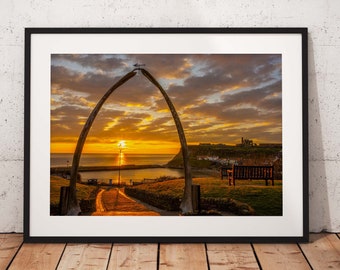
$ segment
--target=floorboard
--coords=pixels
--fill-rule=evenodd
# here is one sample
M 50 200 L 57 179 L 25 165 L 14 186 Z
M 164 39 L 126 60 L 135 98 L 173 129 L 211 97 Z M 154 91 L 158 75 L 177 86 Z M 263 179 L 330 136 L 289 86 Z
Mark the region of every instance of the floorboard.
M 211 270 L 231 270 L 236 269 L 234 270 L 243 269 L 252 270 L 256 270 L 260 269 L 257 263 L 254 253 L 250 244 L 207 244 L 207 252 L 209 265 Z
M 112 244 L 67 244 L 58 266 L 57 270 L 78 269 L 87 270 L 91 269 L 106 270 L 111 250 Z
M 297 244 L 254 244 L 254 249 L 263 270 L 269 270 L 273 269 L 278 270 L 288 270 L 292 269 L 297 270 L 307 270 L 311 269 L 308 263 L 301 252 Z
M 21 269 L 29 270 L 45 269 L 44 270 L 56 269 L 57 266 L 64 249 L 65 244 L 38 244 L 24 243 L 18 252 L 9 268 L 11 270 L 23 270 Z
M 323 233 L 321 234 L 310 234 L 310 242 L 305 244 L 300 244 L 301 249 L 307 258 L 310 264 L 314 270 L 335 269 L 340 269 L 340 239 L 334 234 Z
M 185 269 L 206 270 L 250 269 L 277 270 L 285 269 L 304 270 L 311 269 L 315 270 L 334 269 L 340 269 L 340 234 L 319 233 L 321 234 L 310 234 L 310 242 L 301 244 L 190 244 L 96 244 L 37 244 L 23 243 L 23 234 L 0 234 L 0 269 L 20 270 L 41 269 L 45 270 L 54 269 L 62 270 L 69 269 L 128 270 L 132 269 L 149 270 Z
M 10 263 L 20 247 L 23 241 L 23 235 L 21 234 L 0 234 L 0 269 L 6 269 Z
M 206 255 L 205 244 L 161 244 L 160 247 L 159 270 L 174 269 L 183 269 L 190 270 L 188 269 L 201 270 L 208 270 L 208 265 Z
M 158 244 L 114 244 L 112 250 L 111 256 L 108 268 L 108 270 L 114 270 L 121 269 L 128 270 L 132 269 L 147 270 L 157 270 Z

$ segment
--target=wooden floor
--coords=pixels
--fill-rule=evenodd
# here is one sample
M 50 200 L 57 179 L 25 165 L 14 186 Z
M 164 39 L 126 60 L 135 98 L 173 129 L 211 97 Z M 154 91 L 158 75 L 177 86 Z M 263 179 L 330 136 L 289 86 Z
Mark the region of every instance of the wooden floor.
M 162 270 L 167 269 L 221 270 L 230 269 L 267 269 L 273 270 L 284 269 L 294 270 L 305 269 L 318 269 L 322 270 L 329 269 L 335 270 L 340 268 L 340 234 L 310 234 L 310 243 L 302 244 L 184 244 L 54 244 L 33 244 L 23 243 L 23 238 L 21 234 L 0 234 L 0 269 L 25 269 L 44 270 L 53 269 L 144 269 L 149 270 L 158 269 Z

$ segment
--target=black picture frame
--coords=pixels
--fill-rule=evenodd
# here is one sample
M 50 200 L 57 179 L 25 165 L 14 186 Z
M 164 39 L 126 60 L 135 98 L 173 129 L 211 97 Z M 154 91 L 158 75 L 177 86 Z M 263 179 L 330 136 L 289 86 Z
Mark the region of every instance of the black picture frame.
M 24 236 L 25 242 L 39 243 L 56 242 L 93 242 L 100 243 L 104 242 L 173 243 L 190 243 L 207 242 L 211 243 L 242 242 L 261 242 L 265 243 L 274 242 L 308 242 L 309 226 L 308 199 L 308 67 L 307 28 L 25 28 L 25 120 L 24 173 Z M 297 88 L 282 96 L 282 100 L 289 99 L 298 101 L 292 105 L 283 107 L 282 116 L 287 123 L 294 118 L 293 131 L 292 126 L 284 127 L 283 140 L 287 137 L 294 137 L 295 141 L 289 149 L 285 149 L 285 144 L 282 145 L 286 155 L 296 156 L 298 161 L 295 165 L 297 172 L 295 181 L 298 181 L 298 192 L 290 197 L 283 194 L 284 202 L 291 199 L 298 202 L 298 220 L 285 220 L 285 215 L 290 213 L 292 207 L 284 210 L 281 218 L 276 216 L 274 224 L 283 224 L 280 233 L 275 232 L 257 234 L 252 232 L 249 233 L 248 229 L 262 224 L 268 230 L 266 222 L 272 217 L 267 217 L 252 225 L 247 217 L 241 217 L 231 224 L 247 225 L 243 232 L 228 233 L 230 223 L 226 221 L 229 217 L 223 217 L 227 230 L 223 233 L 209 234 L 200 233 L 199 229 L 193 233 L 174 231 L 168 235 L 164 230 L 160 233 L 132 234 L 123 234 L 97 233 L 99 231 L 82 229 L 75 234 L 75 230 L 59 229 L 62 225 L 63 220 L 74 220 L 79 217 L 70 216 L 54 217 L 50 216 L 48 206 L 38 206 L 37 202 L 42 204 L 46 199 L 39 200 L 40 194 L 49 193 L 49 184 L 40 185 L 39 179 L 50 172 L 50 167 L 46 165 L 46 156 L 39 154 L 49 152 L 44 143 L 40 143 L 41 139 L 37 134 L 44 133 L 44 138 L 49 141 L 49 128 L 43 125 L 44 121 L 40 116 L 51 117 L 45 114 L 50 105 L 49 90 L 45 88 L 50 82 L 50 70 L 45 71 L 41 74 L 42 69 L 50 69 L 50 54 L 63 53 L 78 53 L 75 49 L 79 45 L 71 43 L 81 37 L 83 46 L 79 53 L 89 52 L 93 53 L 100 42 L 92 43 L 87 47 L 86 41 L 97 36 L 114 38 L 118 35 L 131 38 L 136 40 L 142 36 L 160 42 L 163 36 L 170 37 L 170 42 L 179 41 L 183 38 L 199 37 L 206 49 L 217 45 L 225 37 L 236 39 L 234 47 L 244 44 L 242 38 L 252 37 L 255 45 L 254 53 L 278 53 L 283 55 L 282 61 L 284 77 L 281 81 L 298 79 Z M 183 220 L 185 226 L 194 226 L 196 218 L 203 224 L 211 217 L 176 217 Z M 192 48 L 192 53 L 199 53 L 195 48 L 199 44 L 191 42 L 190 46 L 180 49 L 179 53 L 191 53 L 187 48 Z M 298 74 L 296 78 L 291 78 L 285 73 L 293 65 Z M 140 226 L 156 221 L 152 218 L 144 217 Z M 259 48 L 263 39 L 270 39 L 269 44 L 263 44 L 263 50 Z M 285 227 L 290 221 L 295 224 L 294 229 Z M 252 45 L 247 44 L 247 49 L 244 53 L 249 53 L 252 49 Z M 289 193 L 291 187 L 288 183 L 283 192 Z M 207 53 L 222 53 L 214 48 Z M 80 220 L 78 225 L 83 228 L 85 220 Z M 130 219 L 124 220 L 119 224 L 129 224 Z M 271 47 L 271 41 L 275 46 L 280 43 L 279 49 Z M 179 43 L 172 43 L 175 52 Z M 99 219 L 97 224 L 102 224 L 107 220 Z M 63 48 L 65 43 L 71 44 L 70 48 Z M 112 51 L 104 53 L 116 53 L 113 45 Z M 55 228 L 46 229 L 52 223 Z M 137 52 L 142 45 L 138 44 L 136 48 Z M 254 221 L 263 218 L 255 216 Z M 55 46 L 56 40 L 60 41 L 59 45 Z M 42 91 L 46 91 L 47 95 L 41 95 Z M 285 155 L 282 161 L 285 167 Z M 238 47 L 237 53 L 242 53 Z M 218 226 L 225 224 L 221 221 Z M 146 51 L 141 53 L 153 53 Z M 45 229 L 40 230 L 39 226 Z

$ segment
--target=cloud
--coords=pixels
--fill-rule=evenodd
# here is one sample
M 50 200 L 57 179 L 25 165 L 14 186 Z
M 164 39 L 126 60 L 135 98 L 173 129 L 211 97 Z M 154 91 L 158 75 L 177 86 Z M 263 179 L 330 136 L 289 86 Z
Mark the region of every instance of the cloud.
M 149 70 L 153 75 L 159 79 L 177 79 L 175 80 L 186 78 L 190 76 L 193 68 L 194 64 L 191 60 L 191 55 L 179 54 L 163 54 L 159 55 L 149 54 L 136 55 L 132 55 L 133 59 L 137 62 L 145 64 L 145 68 Z
M 118 77 L 113 78 L 108 76 L 104 74 L 98 74 L 91 72 L 84 73 L 80 72 L 76 72 L 67 68 L 63 66 L 51 66 L 51 82 L 52 88 L 58 93 L 62 92 L 66 90 L 72 90 L 76 92 L 81 92 L 85 96 L 91 101 L 95 101 L 99 99 L 117 80 L 118 82 Z
M 119 55 L 115 55 L 93 54 L 53 54 L 51 57 L 52 65 L 63 65 L 67 66 L 71 69 L 79 69 L 80 67 L 87 68 L 92 71 L 101 72 L 113 71 L 121 68 L 125 66 L 124 61 Z
M 178 54 L 174 55 L 167 54 L 99 55 L 52 55 L 51 76 L 51 141 L 75 142 L 89 114 L 106 91 L 126 73 L 132 70 L 134 62 L 146 64 L 146 68 L 161 84 L 172 100 L 179 114 L 189 142 L 207 141 L 220 143 L 237 142 L 240 137 L 255 138 L 262 141 L 280 142 L 282 135 L 282 102 L 281 55 L 239 55 Z M 137 75 L 120 87 L 107 99 L 90 131 L 88 141 L 97 143 L 115 141 L 120 136 L 132 140 L 158 141 L 163 140 L 174 142 L 179 141 L 173 120 L 167 105 L 157 88 L 148 81 L 138 70 Z
M 233 107 L 248 104 L 248 105 L 257 107 L 261 109 L 281 110 L 281 94 L 282 90 L 281 81 L 279 81 L 261 88 L 250 89 L 250 90 L 233 93 L 227 93 L 222 96 L 223 106 L 228 107 Z
M 196 74 L 186 79 L 182 85 L 171 85 L 168 90 L 169 95 L 173 98 L 175 103 L 181 108 L 193 103 L 199 103 L 203 100 L 207 99 L 213 94 L 236 91 L 244 89 L 255 88 L 261 85 L 270 84 L 278 80 L 275 76 L 276 72 L 280 74 L 281 66 L 276 64 L 281 56 L 265 55 L 210 55 L 198 56 L 194 55 L 193 59 L 198 58 L 202 66 Z

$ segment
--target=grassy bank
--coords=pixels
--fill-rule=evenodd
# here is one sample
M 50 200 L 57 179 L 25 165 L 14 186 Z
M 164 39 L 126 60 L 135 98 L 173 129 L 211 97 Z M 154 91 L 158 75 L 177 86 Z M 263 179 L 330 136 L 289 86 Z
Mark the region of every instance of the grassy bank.
M 254 209 L 256 215 L 267 216 L 278 216 L 282 215 L 282 181 L 275 181 L 275 186 L 265 186 L 265 181 L 255 180 L 257 181 L 237 181 L 235 186 L 228 186 L 226 181 L 219 180 L 215 178 L 196 178 L 192 180 L 194 184 L 199 184 L 201 188 L 201 198 L 217 198 L 215 199 L 227 198 L 248 204 L 250 206 Z M 175 180 L 140 185 L 133 188 L 145 191 L 168 197 L 181 198 L 184 187 L 184 179 L 177 179 Z
M 235 160 L 239 162 L 239 165 L 265 165 L 272 164 L 274 167 L 274 173 L 275 179 L 282 179 L 282 162 L 281 158 L 282 152 L 282 146 L 278 145 L 266 146 L 268 147 L 260 146 L 249 147 L 237 146 L 230 146 L 222 144 L 209 144 L 205 145 L 188 145 L 190 156 L 189 163 L 193 169 L 202 169 L 219 170 L 223 166 L 231 167 Z M 183 168 L 183 160 L 181 150 L 172 160 L 168 162 L 167 167 L 172 168 Z M 218 157 L 220 161 L 204 159 L 208 157 Z M 225 163 L 228 159 L 231 163 Z M 221 159 L 225 160 L 221 164 Z
M 50 199 L 51 213 L 56 214 L 55 212 L 58 211 L 60 196 L 60 188 L 63 186 L 69 186 L 69 180 L 56 176 L 51 176 L 50 179 Z M 95 186 L 91 186 L 80 184 L 77 183 L 77 196 L 78 200 L 85 200 L 92 199 L 91 197 L 94 193 L 96 189 L 96 187 Z

